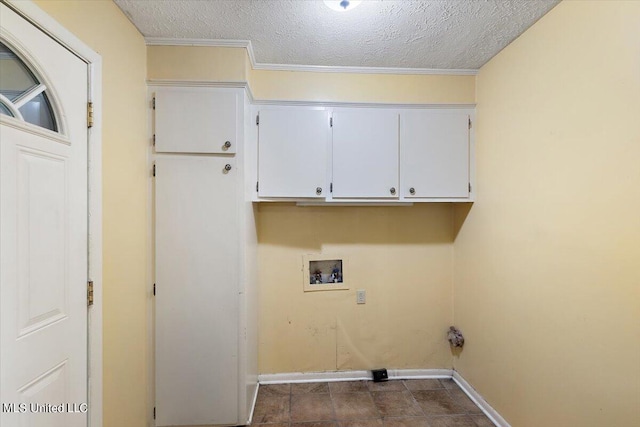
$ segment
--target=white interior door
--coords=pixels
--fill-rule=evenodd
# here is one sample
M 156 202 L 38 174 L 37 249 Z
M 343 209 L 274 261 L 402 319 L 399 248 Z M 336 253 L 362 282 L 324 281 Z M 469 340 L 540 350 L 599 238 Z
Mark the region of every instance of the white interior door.
M 2 427 L 78 427 L 87 425 L 87 312 L 86 295 L 87 273 L 87 130 L 86 113 L 88 82 L 87 64 L 4 5 L 0 3 L 0 90 L 0 221 L 0 339 L 1 401 L 3 406 L 0 418 Z
M 156 157 L 155 201 L 156 291 L 156 426 L 201 425 L 238 425 L 239 355 L 238 216 L 238 174 L 233 157 L 163 155 Z M 230 170 L 224 170 L 228 163 Z

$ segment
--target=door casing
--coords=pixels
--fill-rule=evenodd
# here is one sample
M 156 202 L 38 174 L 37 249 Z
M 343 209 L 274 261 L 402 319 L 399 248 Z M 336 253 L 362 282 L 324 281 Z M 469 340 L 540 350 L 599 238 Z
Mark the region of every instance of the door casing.
M 103 412 L 102 399 L 103 376 L 102 371 L 102 205 L 102 92 L 102 60 L 100 55 L 95 52 L 31 1 L 1 0 L 0 1 L 69 50 L 88 64 L 89 74 L 88 96 L 93 105 L 93 125 L 88 131 L 88 178 L 89 194 L 88 199 L 89 211 L 88 238 L 89 258 L 89 278 L 94 282 L 94 303 L 88 312 L 88 369 L 89 427 L 102 427 Z

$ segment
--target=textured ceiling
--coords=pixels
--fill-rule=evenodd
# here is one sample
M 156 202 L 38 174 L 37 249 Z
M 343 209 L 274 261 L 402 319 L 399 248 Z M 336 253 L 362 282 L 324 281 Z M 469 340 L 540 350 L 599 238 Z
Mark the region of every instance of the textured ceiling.
M 145 37 L 205 39 L 251 40 L 257 63 L 274 64 L 439 69 L 478 69 L 557 4 L 559 0 L 508 0 L 364 1 L 355 9 L 345 12 L 335 12 L 318 0 L 243 0 L 239 1 L 207 0 L 115 0 L 116 4 L 122 9 Z

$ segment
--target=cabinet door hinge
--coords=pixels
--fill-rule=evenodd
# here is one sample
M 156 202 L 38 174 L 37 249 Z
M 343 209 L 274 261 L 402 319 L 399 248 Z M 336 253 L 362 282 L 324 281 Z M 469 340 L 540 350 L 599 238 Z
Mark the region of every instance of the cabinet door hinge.
M 153 410 L 153 418 L 155 421 L 156 417 L 156 407 L 154 407 Z
M 256 182 L 256 192 L 260 191 L 259 190 L 259 182 Z
M 470 183 L 468 185 L 468 190 L 470 194 L 472 191 L 472 187 Z
M 334 192 L 333 191 L 333 183 L 330 183 L 330 193 Z
M 88 101 L 87 106 L 87 126 L 88 128 L 92 128 L 94 124 L 94 119 L 93 115 L 94 113 L 93 107 L 93 103 Z
M 468 129 L 471 129 L 472 127 L 472 122 L 470 116 L 468 119 Z
M 330 127 L 333 127 L 333 117 L 330 117 Z
M 256 117 L 256 125 L 260 126 L 259 125 L 259 113 Z
M 156 136 L 154 133 L 153 138 L 153 145 L 155 148 L 156 142 Z
M 87 281 L 87 306 L 92 306 L 94 302 L 94 285 L 92 280 Z
M 156 165 L 154 162 L 153 166 L 153 170 L 152 174 L 153 172 L 153 177 L 157 176 L 156 175 Z
M 156 99 L 157 98 L 153 97 L 152 102 L 152 107 L 154 111 L 156 108 Z
M 156 285 L 154 282 L 153 287 L 153 294 L 155 297 L 156 293 Z

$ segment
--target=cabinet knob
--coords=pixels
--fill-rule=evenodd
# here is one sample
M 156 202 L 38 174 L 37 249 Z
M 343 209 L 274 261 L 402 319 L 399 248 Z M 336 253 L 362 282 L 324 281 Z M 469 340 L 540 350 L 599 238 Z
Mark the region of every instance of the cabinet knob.
M 317 187 L 316 189 L 316 193 L 317 195 L 321 195 L 322 191 L 322 188 L 321 187 Z
M 223 147 L 226 149 L 229 149 L 231 146 L 232 145 L 230 141 L 227 141 L 225 142 Z
M 397 194 L 396 193 L 396 191 L 395 187 L 391 187 L 390 189 L 390 193 L 393 195 Z
M 227 172 L 231 170 L 232 168 L 233 167 L 229 164 L 226 164 L 224 168 L 225 171 Z
M 411 195 L 415 195 L 415 188 L 411 187 L 409 190 L 409 191 Z

